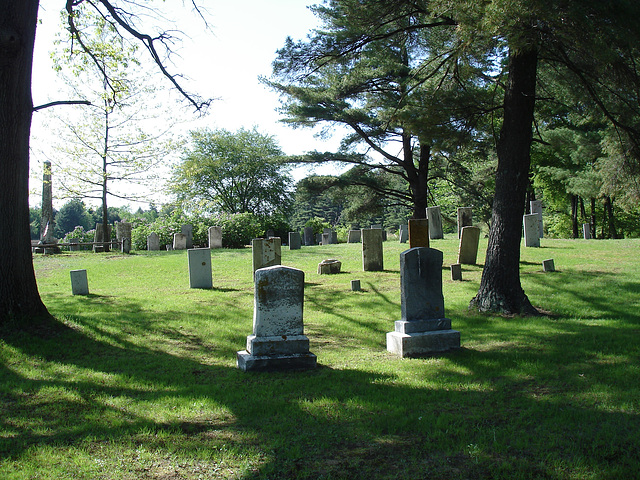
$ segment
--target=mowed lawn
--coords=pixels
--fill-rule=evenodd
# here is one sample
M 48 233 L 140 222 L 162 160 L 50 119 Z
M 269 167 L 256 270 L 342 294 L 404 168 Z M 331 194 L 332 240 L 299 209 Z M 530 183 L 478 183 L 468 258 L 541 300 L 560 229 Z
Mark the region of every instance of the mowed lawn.
M 41 296 L 58 323 L 29 332 L 5 327 L 0 342 L 0 479 L 327 479 L 331 478 L 366 479 L 631 479 L 640 476 L 640 240 L 542 240 L 542 248 L 521 248 L 521 283 L 533 304 L 549 314 L 538 318 L 487 316 L 468 310 L 468 303 L 478 290 L 482 266 L 463 266 L 463 282 L 450 281 L 449 265 L 456 261 L 458 239 L 454 234 L 431 244 L 444 252 L 443 279 L 446 314 L 461 335 L 462 349 L 432 358 L 403 359 L 386 352 L 385 335 L 400 316 L 399 255 L 407 247 L 391 240 L 385 243 L 384 272 L 362 272 L 361 244 L 304 247 L 296 252 L 282 248 L 282 264 L 305 271 L 304 327 L 319 368 L 305 372 L 245 373 L 235 367 L 236 352 L 244 348 L 252 327 L 253 293 L 250 250 L 212 250 L 213 290 L 189 289 L 187 252 L 77 253 L 35 257 L 34 262 Z M 87 269 L 90 296 L 71 296 L 69 270 Z M 341 259 L 343 274 L 318 276 L 316 264 L 327 258 Z M 543 274 L 541 261 L 553 257 L 557 271 Z M 360 279 L 363 291 L 351 292 L 350 280 Z M 487 239 L 482 239 L 478 262 L 483 263 Z

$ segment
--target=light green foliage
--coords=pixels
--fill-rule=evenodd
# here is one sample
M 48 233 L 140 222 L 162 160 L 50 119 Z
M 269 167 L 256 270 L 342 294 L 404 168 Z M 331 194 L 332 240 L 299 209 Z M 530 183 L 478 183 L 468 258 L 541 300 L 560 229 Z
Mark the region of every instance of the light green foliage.
M 191 142 L 183 151 L 182 161 L 175 167 L 171 183 L 171 188 L 181 201 L 189 205 L 197 204 L 200 209 L 230 214 L 239 213 L 251 213 L 255 215 L 269 215 L 275 213 L 286 213 L 290 206 L 290 187 L 292 182 L 285 164 L 282 152 L 273 137 L 260 133 L 255 127 L 250 130 L 241 129 L 235 132 L 220 129 L 216 130 L 204 129 L 191 132 Z

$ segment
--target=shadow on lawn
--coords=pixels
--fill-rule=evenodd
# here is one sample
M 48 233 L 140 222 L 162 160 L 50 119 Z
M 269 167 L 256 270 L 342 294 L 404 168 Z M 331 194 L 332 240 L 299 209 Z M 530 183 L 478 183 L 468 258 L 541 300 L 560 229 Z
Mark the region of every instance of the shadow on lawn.
M 0 457 L 16 459 L 38 446 L 90 448 L 93 443 L 130 445 L 186 465 L 204 449 L 213 452 L 231 449 L 239 456 L 255 458 L 252 465 L 234 478 L 459 478 L 532 478 L 563 479 L 583 472 L 605 479 L 638 470 L 635 449 L 640 420 L 637 414 L 637 387 L 628 372 L 638 357 L 638 347 L 629 348 L 629 331 L 603 326 L 591 327 L 543 319 L 555 333 L 542 338 L 527 329 L 506 335 L 501 342 L 496 342 L 487 320 L 467 329 L 477 337 L 486 335 L 486 342 L 476 341 L 477 349 L 464 348 L 441 359 L 402 360 L 380 351 L 387 359 L 384 373 L 362 369 L 334 369 L 324 366 L 305 372 L 246 374 L 216 359 L 231 355 L 243 345 L 246 332 L 230 334 L 223 347 L 206 343 L 201 336 L 165 326 L 138 304 L 104 297 L 87 297 L 85 301 L 109 305 L 109 326 L 82 314 L 57 325 L 57 334 L 45 340 L 22 332 L 4 338 L 5 346 L 27 356 L 36 368 L 54 368 L 68 374 L 20 374 L 9 356 L 0 365 L 2 385 Z M 329 296 L 313 297 L 316 307 L 367 328 L 367 319 L 355 319 L 333 308 Z M 398 380 L 399 373 L 409 371 L 430 381 L 420 389 Z M 143 346 L 134 339 L 151 331 L 163 336 L 164 345 Z M 229 414 L 198 413 L 196 405 L 213 403 Z M 605 389 L 609 404 L 600 406 L 590 398 L 592 392 Z M 179 355 L 165 349 L 171 340 L 187 346 Z M 172 415 L 171 405 L 195 405 L 187 413 Z M 374 290 L 379 301 L 397 306 L 382 293 Z M 156 416 L 145 413 L 144 407 L 165 409 Z M 139 478 L 151 478 L 140 466 Z M 46 394 L 52 390 L 64 392 L 52 397 Z M 167 312 L 167 318 L 185 313 Z M 191 478 L 186 466 L 182 478 Z

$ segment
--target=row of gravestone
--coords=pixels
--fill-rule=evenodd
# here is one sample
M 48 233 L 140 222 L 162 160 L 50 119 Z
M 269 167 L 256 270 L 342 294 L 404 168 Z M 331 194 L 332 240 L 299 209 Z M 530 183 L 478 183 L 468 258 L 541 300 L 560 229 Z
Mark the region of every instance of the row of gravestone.
M 248 335 L 245 349 L 237 352 L 236 359 L 237 367 L 244 371 L 293 370 L 316 368 L 317 358 L 309 349 L 309 339 L 304 333 L 303 311 L 304 297 L 304 272 L 293 268 L 277 265 L 257 269 L 254 274 L 254 310 L 252 334 Z M 394 323 L 394 330 L 386 334 L 387 350 L 402 357 L 416 357 L 449 351 L 460 347 L 460 332 L 451 329 L 451 320 L 445 317 L 442 289 L 442 252 L 431 248 L 415 247 L 400 254 L 401 306 L 400 319 Z
M 192 225 L 187 224 L 181 226 L 181 233 L 174 233 L 172 243 L 166 246 L 167 250 L 184 250 L 193 248 L 193 229 Z M 210 249 L 222 248 L 222 227 L 218 226 L 211 226 L 208 230 L 208 241 Z M 160 250 L 160 238 L 154 231 L 147 236 L 147 251 L 156 251 Z

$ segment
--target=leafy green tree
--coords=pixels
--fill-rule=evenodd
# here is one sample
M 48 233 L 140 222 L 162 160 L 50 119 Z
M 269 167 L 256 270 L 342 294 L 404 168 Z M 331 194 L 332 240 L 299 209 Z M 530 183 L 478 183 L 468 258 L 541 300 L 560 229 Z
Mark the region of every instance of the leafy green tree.
M 261 133 L 255 127 L 250 130 L 243 129 L 233 132 L 222 129 L 216 130 L 204 129 L 191 132 L 191 143 L 184 151 L 181 163 L 175 167 L 171 182 L 171 188 L 181 202 L 188 204 L 196 204 L 202 209 L 230 214 L 247 212 L 259 216 L 271 215 L 275 213 L 287 213 L 290 207 L 291 199 L 290 191 L 292 182 L 281 150 L 274 138 Z
M 55 217 L 55 232 L 56 238 L 61 238 L 65 236 L 65 234 L 74 230 L 76 226 L 81 226 L 84 230 L 88 230 L 92 228 L 94 223 L 92 218 L 87 211 L 83 201 L 79 199 L 72 199 L 67 202 L 60 208 Z

